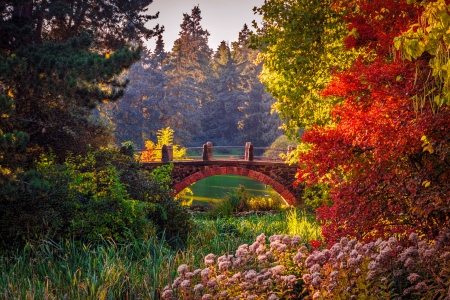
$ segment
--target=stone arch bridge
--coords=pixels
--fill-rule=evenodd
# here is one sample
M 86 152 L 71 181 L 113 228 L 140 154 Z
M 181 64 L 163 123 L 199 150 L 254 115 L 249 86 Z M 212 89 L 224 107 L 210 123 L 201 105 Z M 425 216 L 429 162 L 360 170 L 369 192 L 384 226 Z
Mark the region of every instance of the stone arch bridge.
M 296 205 L 303 192 L 303 185 L 293 185 L 296 180 L 297 167 L 286 164 L 276 155 L 269 159 L 267 156 L 255 156 L 255 151 L 272 151 L 272 154 L 277 151 L 286 151 L 282 149 L 266 148 L 255 148 L 248 141 L 243 149 L 245 154 L 236 157 L 228 156 L 224 158 L 213 157 L 213 147 L 211 141 L 200 147 L 195 147 L 202 150 L 202 155 L 183 158 L 182 160 L 174 160 L 173 155 L 173 150 L 171 146 L 163 146 L 158 161 L 147 162 L 143 162 L 144 168 L 150 171 L 163 164 L 173 163 L 174 167 L 172 173 L 172 187 L 175 191 L 175 195 L 182 191 L 183 189 L 204 178 L 216 175 L 224 175 L 228 174 L 246 176 L 257 180 L 271 187 L 290 205 Z M 287 150 L 288 153 L 294 149 L 291 145 Z M 219 149 L 222 147 L 214 147 L 214 149 Z
M 239 175 L 249 177 L 259 181 L 271 187 L 282 196 L 285 201 L 290 205 L 295 205 L 300 197 L 303 191 L 302 187 L 298 185 L 294 187 L 295 177 L 297 167 L 288 165 L 281 162 L 255 161 L 235 161 L 215 160 L 213 161 L 173 161 L 174 168 L 172 174 L 173 184 L 172 188 L 175 190 L 175 194 L 177 194 L 190 185 L 201 179 L 216 175 L 224 175 L 228 174 Z M 161 162 L 152 162 L 150 163 L 143 163 L 145 169 L 151 170 L 163 164 L 168 164 Z
M 151 171 L 158 166 L 170 163 L 174 165 L 172 176 L 173 188 L 177 194 L 190 185 L 200 180 L 211 176 L 231 174 L 249 177 L 259 181 L 271 187 L 283 197 L 287 204 L 292 205 L 296 205 L 303 192 L 303 185 L 294 185 L 296 178 L 297 167 L 289 165 L 280 160 L 264 160 L 256 158 L 253 153 L 254 150 L 250 143 L 247 143 L 245 149 L 245 156 L 235 159 L 228 157 L 224 159 L 213 158 L 212 153 L 212 145 L 208 144 L 204 144 L 203 151 L 202 160 L 182 160 L 176 161 L 171 156 L 171 149 L 163 146 L 162 153 L 162 159 L 158 162 L 143 162 L 144 168 Z

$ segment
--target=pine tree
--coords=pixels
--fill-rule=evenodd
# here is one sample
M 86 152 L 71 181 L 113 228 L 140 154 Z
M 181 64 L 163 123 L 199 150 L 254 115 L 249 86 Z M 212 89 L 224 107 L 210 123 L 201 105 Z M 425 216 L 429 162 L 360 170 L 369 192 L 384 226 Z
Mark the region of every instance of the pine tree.
M 225 41 L 222 41 L 214 55 L 214 61 L 213 65 L 214 77 L 208 81 L 208 90 L 210 94 L 206 101 L 205 100 L 202 107 L 205 116 L 202 122 L 202 127 L 205 140 L 211 141 L 216 144 L 225 145 L 234 145 L 238 139 L 239 130 L 238 129 L 238 121 L 240 118 L 242 107 L 245 101 L 245 89 L 247 78 L 241 74 L 242 69 L 242 65 L 234 58 L 228 45 Z
M 79 1 L 57 1 L 40 2 L 28 1 L 3 1 L 0 9 L 0 94 L 8 94 L 14 102 L 14 121 L 11 127 L 17 130 L 25 132 L 29 135 L 28 152 L 31 160 L 44 150 L 51 148 L 58 157 L 64 157 L 67 152 L 83 153 L 90 147 L 106 146 L 111 140 L 110 130 L 92 116 L 92 110 L 98 103 L 117 100 L 122 96 L 125 83 L 114 78 L 139 58 L 140 47 L 137 41 L 142 37 L 150 37 L 162 30 L 158 27 L 152 30 L 144 28 L 145 22 L 157 16 L 143 14 L 152 0 L 139 0 L 97 1 L 93 2 Z
M 172 121 L 170 125 L 180 136 L 184 137 L 183 144 L 194 143 L 193 139 L 194 135 L 199 133 L 200 129 L 201 110 L 200 109 L 206 96 L 206 86 L 207 78 L 210 76 L 211 50 L 208 45 L 208 40 L 209 32 L 203 29 L 200 23 L 201 19 L 201 9 L 196 5 L 192 10 L 191 14 L 183 14 L 183 23 L 180 25 L 181 29 L 179 37 L 175 42 L 169 57 L 168 69 L 170 92 L 168 96 L 168 100 L 171 104 L 176 116 Z

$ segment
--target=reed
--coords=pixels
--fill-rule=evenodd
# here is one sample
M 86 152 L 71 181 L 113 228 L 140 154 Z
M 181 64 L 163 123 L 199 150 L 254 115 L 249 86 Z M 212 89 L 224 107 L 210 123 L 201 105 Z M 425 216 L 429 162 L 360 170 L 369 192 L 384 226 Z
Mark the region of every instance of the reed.
M 310 221 L 305 214 L 302 219 L 293 218 L 293 211 L 287 213 L 282 212 L 271 215 L 255 215 L 238 218 L 226 218 L 208 219 L 200 217 L 195 217 L 196 229 L 189 237 L 187 248 L 176 250 L 169 248 L 165 237 L 161 236 L 144 240 L 135 239 L 130 233 L 128 244 L 117 244 L 110 240 L 103 240 L 95 244 L 80 244 L 70 240 L 63 243 L 57 243 L 51 240 L 44 240 L 36 246 L 29 244 L 20 251 L 8 255 L 0 256 L 0 299 L 158 299 L 163 287 L 172 282 L 177 275 L 177 267 L 183 263 L 193 267 L 199 266 L 204 257 L 210 253 L 222 254 L 234 252 L 240 244 L 250 243 L 261 233 L 268 235 L 290 233 L 294 225 L 287 225 L 295 220 L 302 229 L 297 229 L 297 233 L 306 230 L 306 236 L 315 236 L 310 232 L 315 225 L 305 225 Z

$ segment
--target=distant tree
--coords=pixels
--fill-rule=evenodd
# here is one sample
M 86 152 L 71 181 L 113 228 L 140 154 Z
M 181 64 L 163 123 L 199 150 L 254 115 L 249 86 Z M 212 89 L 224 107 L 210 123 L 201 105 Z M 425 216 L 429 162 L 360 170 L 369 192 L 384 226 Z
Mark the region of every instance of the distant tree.
M 137 62 L 126 72 L 121 76 L 130 81 L 126 89 L 122 100 L 115 103 L 109 103 L 102 105 L 99 112 L 102 118 L 114 126 L 114 133 L 118 143 L 125 141 L 133 141 L 139 148 L 143 148 L 145 140 L 156 138 L 156 132 L 162 127 L 171 126 L 170 120 L 175 113 L 168 99 L 170 93 L 169 78 L 167 74 L 167 59 L 168 54 L 164 49 L 164 42 L 162 36 L 158 36 L 155 48 L 153 52 L 143 50 L 141 59 Z
M 283 132 L 280 130 L 281 122 L 277 113 L 272 111 L 275 100 L 270 94 L 265 91 L 265 87 L 260 81 L 259 76 L 262 70 L 262 64 L 255 61 L 260 52 L 257 50 L 249 48 L 250 36 L 250 30 L 245 23 L 243 28 L 239 33 L 238 41 L 233 43 L 233 53 L 239 60 L 243 62 L 242 71 L 242 76 L 248 79 L 245 88 L 246 94 L 245 101 L 240 109 L 241 113 L 238 123 L 239 133 L 239 140 L 241 144 L 248 141 L 259 146 L 268 146 Z
M 204 116 L 202 120 L 202 127 L 205 140 L 211 141 L 216 144 L 225 145 L 230 145 L 237 142 L 239 133 L 238 126 L 238 122 L 241 118 L 242 110 L 246 96 L 245 92 L 248 80 L 247 76 L 242 74 L 243 63 L 236 60 L 227 43 L 222 41 L 214 55 L 213 68 L 214 76 L 208 80 L 208 87 L 209 97 L 202 104 L 202 108 Z
M 208 45 L 208 40 L 209 32 L 203 29 L 200 22 L 202 20 L 200 7 L 196 6 L 192 9 L 191 14 L 183 14 L 183 20 L 179 37 L 175 42 L 169 57 L 168 66 L 169 86 L 170 92 L 168 95 L 168 101 L 172 104 L 173 115 L 168 125 L 175 129 L 183 138 L 183 142 L 187 143 L 192 142 L 193 135 L 200 131 L 201 107 L 203 100 L 206 96 L 205 85 L 210 72 L 211 50 Z
M 173 159 L 179 159 L 183 158 L 186 154 L 187 149 L 177 144 L 174 144 L 174 130 L 168 127 L 158 130 L 157 135 L 157 142 L 155 143 L 151 140 L 145 140 L 145 150 L 143 150 L 140 159 L 142 161 L 151 161 L 160 160 L 162 156 L 162 151 L 163 146 L 172 146 L 173 154 Z

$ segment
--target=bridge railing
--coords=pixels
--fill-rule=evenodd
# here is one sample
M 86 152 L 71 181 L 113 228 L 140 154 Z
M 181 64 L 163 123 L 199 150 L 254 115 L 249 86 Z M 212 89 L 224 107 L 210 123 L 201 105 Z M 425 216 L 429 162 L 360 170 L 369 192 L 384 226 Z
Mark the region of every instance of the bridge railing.
M 219 160 L 223 161 L 230 160 L 259 161 L 270 161 L 279 162 L 283 161 L 282 156 L 290 153 L 295 148 L 290 145 L 287 149 L 266 147 L 254 147 L 249 141 L 243 146 L 213 146 L 211 142 L 207 142 L 202 147 L 186 147 L 186 155 L 179 157 L 174 157 L 173 147 L 170 145 L 164 145 L 163 147 L 149 150 L 137 150 L 136 153 L 137 158 L 142 162 L 160 162 L 183 161 L 208 161 Z

